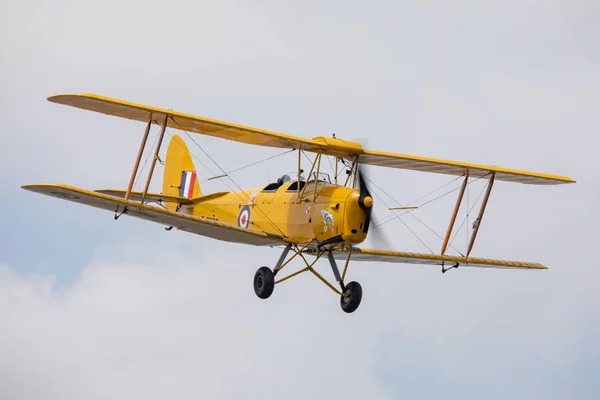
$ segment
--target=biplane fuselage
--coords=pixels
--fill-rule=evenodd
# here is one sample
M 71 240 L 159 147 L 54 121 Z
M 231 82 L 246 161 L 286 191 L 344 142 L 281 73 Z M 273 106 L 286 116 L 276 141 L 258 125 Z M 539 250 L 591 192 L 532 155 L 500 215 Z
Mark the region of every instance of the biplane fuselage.
M 201 218 L 226 223 L 259 232 L 268 232 L 286 237 L 296 243 L 303 243 L 315 240 L 320 243 L 333 242 L 345 242 L 359 245 L 367 237 L 364 231 L 365 215 L 358 204 L 359 190 L 322 181 L 300 182 L 301 192 L 298 191 L 298 181 L 288 181 L 280 186 L 271 184 L 237 192 L 222 193 L 220 196 L 185 206 L 179 210 Z

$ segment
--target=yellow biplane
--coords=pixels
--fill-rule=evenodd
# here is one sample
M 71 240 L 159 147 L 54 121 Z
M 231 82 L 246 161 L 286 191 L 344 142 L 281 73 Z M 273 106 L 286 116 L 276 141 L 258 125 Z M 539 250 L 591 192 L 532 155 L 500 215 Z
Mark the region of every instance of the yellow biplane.
M 438 265 L 443 271 L 460 266 L 539 269 L 547 268 L 539 263 L 499 260 L 469 257 L 494 183 L 504 181 L 542 185 L 570 183 L 576 182 L 567 177 L 452 161 L 370 150 L 358 143 L 331 137 L 302 138 L 90 94 L 66 94 L 49 97 L 48 101 L 146 123 L 146 128 L 126 190 L 87 190 L 61 184 L 22 186 L 27 190 L 115 212 L 115 219 L 124 214 L 165 225 L 168 231 L 173 228 L 224 241 L 262 246 L 281 246 L 283 251 L 273 268 L 261 267 L 255 274 L 253 284 L 256 295 L 262 299 L 268 298 L 274 290 L 274 285 L 308 270 L 340 296 L 341 309 L 348 313 L 355 311 L 361 302 L 362 288 L 358 282 L 344 282 L 350 261 L 363 261 Z M 453 175 L 463 179 L 440 253 L 428 254 L 360 248 L 356 246 L 366 239 L 371 224 L 374 201 L 361 166 L 369 165 Z M 246 190 L 202 194 L 192 157 L 184 141 L 177 134 L 172 137 L 166 153 L 162 193 L 154 194 L 148 191 L 167 127 L 182 131 L 222 138 L 247 144 L 289 149 L 298 153 L 297 175 L 292 179 L 288 174 L 271 183 Z M 485 195 L 464 256 L 454 256 L 445 254 L 468 181 L 473 178 L 488 180 Z M 152 124 L 160 125 L 161 129 L 144 190 L 134 193 L 133 188 Z M 323 256 L 327 257 L 338 285 L 339 290 L 312 267 Z M 278 273 L 296 256 L 306 264 L 305 268 L 277 280 Z M 333 180 L 321 174 L 321 161 L 324 156 L 335 158 L 335 176 Z M 308 175 L 304 176 L 301 154 L 314 153 Z M 345 264 L 341 273 L 335 260 L 342 260 Z M 342 173 L 338 173 L 338 164 L 342 165 Z M 227 178 L 226 174 L 213 178 Z

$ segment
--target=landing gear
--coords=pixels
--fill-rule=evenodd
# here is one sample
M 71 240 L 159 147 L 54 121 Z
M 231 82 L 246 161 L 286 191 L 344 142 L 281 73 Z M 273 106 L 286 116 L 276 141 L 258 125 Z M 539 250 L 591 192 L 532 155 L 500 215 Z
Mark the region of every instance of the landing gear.
M 310 272 L 336 293 L 340 296 L 340 304 L 343 311 L 347 313 L 353 313 L 360 305 L 362 298 L 362 288 L 360 284 L 354 281 L 344 284 L 344 280 L 352 252 L 352 247 L 348 251 L 348 255 L 342 275 L 338 268 L 336 260 L 332 251 L 325 249 L 317 249 L 315 258 L 310 264 L 302 253 L 310 242 L 299 248 L 296 244 L 293 248 L 294 254 L 285 262 L 288 253 L 293 249 L 290 243 L 283 251 L 273 270 L 265 266 L 258 269 L 255 274 L 253 284 L 256 295 L 262 299 L 267 299 L 272 295 L 275 285 L 287 280 L 304 272 Z M 341 290 L 337 288 L 313 268 L 316 262 L 324 255 L 327 255 L 333 274 Z M 275 281 L 275 277 L 295 256 L 299 256 L 306 263 L 306 268 L 297 271 Z
M 274 276 L 273 272 L 268 267 L 262 266 L 264 267 L 259 268 L 255 274 L 253 284 L 255 293 L 258 297 L 262 299 L 266 299 L 271 296 L 273 292 L 275 283 Z
M 352 313 L 357 309 L 360 304 L 362 297 L 362 287 L 358 282 L 352 281 L 346 285 L 346 288 L 344 292 L 345 296 L 340 296 L 340 304 L 343 311 L 347 313 Z

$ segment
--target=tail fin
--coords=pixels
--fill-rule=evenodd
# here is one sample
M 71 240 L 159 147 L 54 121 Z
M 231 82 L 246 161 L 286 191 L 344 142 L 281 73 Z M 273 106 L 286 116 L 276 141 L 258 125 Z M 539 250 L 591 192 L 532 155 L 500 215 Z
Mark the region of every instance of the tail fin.
M 174 135 L 171 140 L 168 147 L 165 163 L 162 195 L 177 196 L 189 198 L 199 197 L 201 195 L 195 167 L 192 160 L 191 155 L 184 141 L 178 135 Z M 174 210 L 178 204 L 174 203 L 166 203 L 165 206 L 169 209 Z

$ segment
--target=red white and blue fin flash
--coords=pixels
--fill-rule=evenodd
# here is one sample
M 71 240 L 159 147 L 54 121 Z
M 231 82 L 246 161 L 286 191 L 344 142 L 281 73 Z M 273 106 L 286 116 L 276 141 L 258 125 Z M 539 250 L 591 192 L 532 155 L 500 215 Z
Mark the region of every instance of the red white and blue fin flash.
M 196 171 L 183 171 L 182 176 L 179 195 L 181 197 L 192 198 L 197 178 Z
M 250 209 L 248 206 L 244 206 L 241 211 L 238 217 L 238 226 L 242 228 L 248 228 L 249 223 L 250 219 Z

